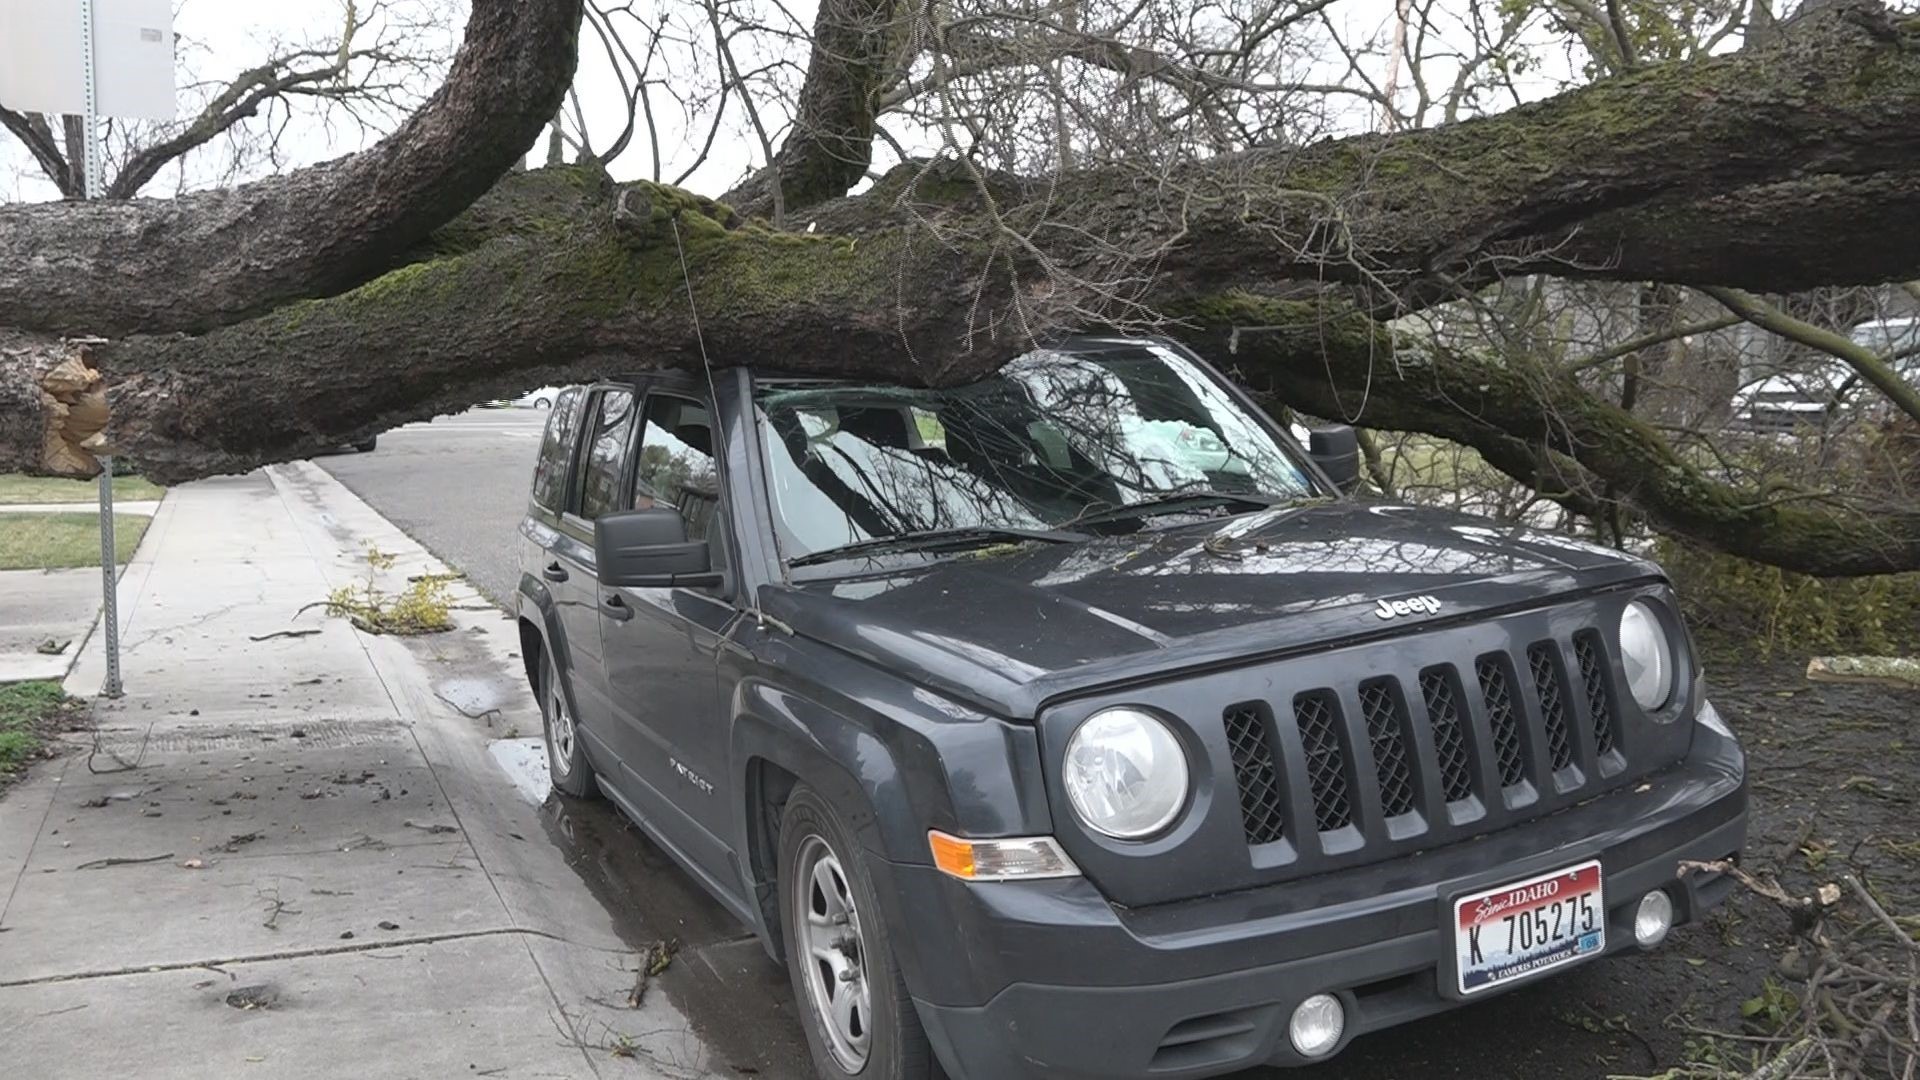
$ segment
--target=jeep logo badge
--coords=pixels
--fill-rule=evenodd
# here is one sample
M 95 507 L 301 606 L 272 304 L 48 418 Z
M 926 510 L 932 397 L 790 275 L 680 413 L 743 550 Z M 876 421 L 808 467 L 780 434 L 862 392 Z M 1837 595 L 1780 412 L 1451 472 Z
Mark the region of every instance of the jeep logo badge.
M 1441 605 L 1437 598 L 1430 595 L 1421 595 L 1393 601 L 1379 600 L 1375 612 L 1378 618 L 1385 620 L 1419 612 L 1430 614 L 1438 614 Z

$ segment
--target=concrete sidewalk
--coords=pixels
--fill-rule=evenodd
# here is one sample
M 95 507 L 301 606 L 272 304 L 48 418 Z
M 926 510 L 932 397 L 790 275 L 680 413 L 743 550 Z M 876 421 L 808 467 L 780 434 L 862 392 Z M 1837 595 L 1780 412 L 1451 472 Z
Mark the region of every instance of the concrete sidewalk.
M 126 697 L 96 704 L 97 732 L 0 800 L 0 1074 L 37 1077 L 188 1077 L 703 1076 L 724 1071 L 664 993 L 627 1008 L 636 952 L 544 833 L 540 811 L 494 761 L 534 757 L 505 736 L 539 733 L 511 621 L 461 588 L 454 632 L 407 640 L 365 635 L 306 606 L 338 586 L 370 580 L 397 592 L 409 576 L 447 569 L 315 467 L 293 465 L 179 487 L 168 496 L 120 585 Z M 67 681 L 72 693 L 97 692 L 103 670 L 96 633 Z M 397 559 L 390 570 L 368 566 L 369 545 Z
M 102 574 L 98 566 L 73 569 L 0 571 L 0 684 L 33 680 L 61 680 L 67 675 L 98 616 L 102 597 Z M 57 652 L 41 652 L 41 645 L 50 641 L 63 647 Z

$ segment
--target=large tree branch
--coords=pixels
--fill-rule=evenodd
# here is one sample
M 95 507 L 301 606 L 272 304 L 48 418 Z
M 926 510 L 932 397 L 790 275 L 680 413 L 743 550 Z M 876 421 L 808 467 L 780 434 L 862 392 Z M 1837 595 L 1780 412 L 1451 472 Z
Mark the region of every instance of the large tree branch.
M 1586 470 L 1663 527 L 1782 565 L 1834 574 L 1920 567 L 1920 519 L 1743 490 L 1675 454 L 1654 430 L 1557 375 L 1508 358 L 1408 354 L 1325 284 L 1346 281 L 1366 304 L 1416 303 L 1505 270 L 1553 269 L 1602 276 L 1788 290 L 1821 281 L 1879 280 L 1920 274 L 1920 251 L 1904 240 L 1919 214 L 1920 54 L 1885 14 L 1853 5 L 1813 18 L 1766 50 L 1651 68 L 1538 105 L 1438 130 L 1251 152 L 1156 174 L 1115 166 L 1032 181 L 913 166 L 859 197 L 816 207 L 812 236 L 743 225 L 729 209 L 651 184 L 617 188 L 592 168 L 516 174 L 411 254 L 416 261 L 351 291 L 195 335 L 124 336 L 93 351 L 110 407 L 103 443 L 173 480 L 295 456 L 541 378 L 575 378 L 638 365 L 697 368 L 701 329 L 714 362 L 926 383 L 953 383 L 981 375 L 1064 323 L 1179 316 L 1183 332 L 1216 356 L 1236 341 L 1240 366 L 1313 411 L 1359 418 L 1373 426 L 1431 431 L 1475 445 L 1501 468 Z M 40 438 L 80 434 L 59 411 L 26 409 L 61 346 L 44 335 L 0 341 L 0 468 L 48 469 Z M 1699 238 L 1741 215 L 1771 222 L 1769 256 L 1739 265 Z
M 1748 558 L 1802 572 L 1829 575 L 1873 574 L 1920 568 L 1920 508 L 1893 509 L 1816 493 L 1754 490 L 1715 475 L 1681 453 L 1645 422 L 1582 387 L 1569 375 L 1528 356 L 1408 348 L 1359 312 L 1230 294 L 1194 306 L 1195 321 L 1177 334 L 1265 392 L 1309 413 L 1387 429 L 1419 431 L 1473 446 L 1494 466 L 1523 482 L 1550 488 L 1555 471 L 1567 479 L 1609 481 L 1617 494 L 1658 528 Z M 1586 514 L 1598 508 L 1596 483 L 1574 485 L 1565 498 Z
M 168 164 L 216 138 L 243 121 L 258 114 L 262 105 L 273 99 L 343 78 L 355 60 L 383 60 L 389 55 L 381 49 L 355 49 L 347 46 L 337 50 L 301 50 L 275 59 L 239 75 L 207 102 L 195 119 L 169 137 L 133 152 L 104 193 L 108 199 L 131 199 Z M 296 62 L 327 61 L 297 69 Z
M 1879 282 L 1907 274 L 1916 257 L 1906 240 L 1920 221 L 1920 42 L 1883 10 L 1858 2 L 1837 4 L 1765 49 L 1649 68 L 1496 116 L 1425 130 L 1254 150 L 1153 173 L 1120 165 L 1035 179 L 999 178 L 990 193 L 992 214 L 977 200 L 963 212 L 1018 231 L 1042 264 L 1072 271 L 1135 256 L 1160 294 L 1227 283 L 1342 282 L 1364 287 L 1374 308 L 1417 307 L 1507 274 L 1530 272 L 1790 290 L 1826 284 Z M 855 232 L 876 227 L 871 197 L 822 206 L 809 217 L 822 230 Z M 934 186 L 951 190 L 956 178 L 939 177 Z
M 581 0 L 474 0 L 464 42 L 440 91 L 388 138 L 362 153 L 243 186 L 164 201 L 0 205 L 0 325 L 43 331 L 116 335 L 142 331 L 199 330 L 255 315 L 285 300 L 334 293 L 384 271 L 395 257 L 459 213 L 523 155 L 556 109 L 573 73 Z
M 724 200 L 750 215 L 769 215 L 774 208 L 776 189 L 783 212 L 805 208 L 843 195 L 863 178 L 871 164 L 877 102 L 906 24 L 898 0 L 822 0 L 816 18 L 807 75 L 799 94 L 791 129 L 771 163 L 726 194 Z

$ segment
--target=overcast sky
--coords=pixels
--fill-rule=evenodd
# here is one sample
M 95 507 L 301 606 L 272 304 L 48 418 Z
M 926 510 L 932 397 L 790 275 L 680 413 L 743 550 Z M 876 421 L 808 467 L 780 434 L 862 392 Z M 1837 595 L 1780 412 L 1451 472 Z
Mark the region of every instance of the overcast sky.
M 176 0 L 174 29 L 180 44 L 177 56 L 182 117 L 191 113 L 195 98 L 186 84 L 198 81 L 224 81 L 293 45 L 338 38 L 344 24 L 345 0 Z M 291 166 L 320 161 L 362 148 L 373 136 L 342 116 L 322 123 L 309 110 L 280 133 L 281 158 Z M 464 25 L 467 5 L 459 0 L 387 0 L 397 15 L 418 28 L 411 36 L 426 50 L 449 56 Z M 589 126 L 610 138 L 623 122 L 624 112 L 610 68 L 590 49 L 583 60 L 579 87 Z M 0 200 L 36 200 L 59 197 L 12 135 L 0 131 Z M 718 140 L 705 165 L 687 183 L 713 193 L 725 188 L 758 158 L 757 145 L 733 130 Z M 678 110 L 665 100 L 657 102 L 663 154 L 670 164 L 692 162 L 694 152 L 684 149 Z M 650 170 L 645 153 L 634 153 L 615 168 L 633 175 Z M 179 188 L 178 176 L 162 176 L 145 193 L 164 196 Z M 813 0 L 785 4 L 799 18 L 812 19 Z M 78 0 L 23 0 L 29 3 L 78 7 Z M 430 80 L 415 80 L 412 89 L 422 95 L 434 89 Z M 201 187 L 211 179 L 204 168 L 189 184 Z M 370 4 L 361 0 L 358 10 L 365 12 Z
M 221 83 L 292 45 L 337 39 L 344 24 L 345 0 L 174 0 L 181 110 L 189 114 L 209 90 L 194 90 L 193 83 Z M 309 105 L 275 132 L 279 160 L 289 168 L 357 150 L 377 135 L 336 112 L 323 121 Z M 583 32 L 583 61 L 577 85 L 588 128 L 602 145 L 618 131 L 625 117 L 620 95 L 593 33 Z M 383 0 L 392 16 L 414 27 L 408 38 L 420 51 L 450 56 L 467 14 L 464 0 Z M 706 161 L 687 181 L 689 188 L 718 195 L 764 157 L 736 107 Z M 34 200 L 58 197 L 23 148 L 9 136 L 0 132 L 0 200 Z M 656 121 L 662 133 L 663 179 L 675 179 L 697 154 L 683 130 L 683 112 L 667 95 L 655 94 Z M 1391 25 L 1394 0 L 1340 0 L 1329 13 L 1354 39 L 1385 33 Z M 145 190 L 147 195 L 166 196 L 182 189 L 227 181 L 220 154 L 202 153 L 187 171 L 165 173 Z M 623 179 L 651 173 L 650 156 L 643 143 L 617 162 L 612 170 Z M 814 0 L 796 0 L 774 6 L 803 27 L 813 18 Z M 689 61 L 681 59 L 682 71 L 665 70 L 692 85 L 713 80 L 710 70 L 685 70 Z M 403 91 L 417 99 L 433 90 L 433 78 L 412 78 Z M 931 139 L 895 130 L 914 153 L 938 145 Z M 0 14 L 7 4 L 78 5 L 78 0 L 0 0 Z M 1365 109 L 1345 121 L 1350 129 L 1370 123 Z M 357 9 L 364 18 L 377 0 L 358 0 Z M 1549 92 L 1550 80 L 1535 76 L 1537 93 Z M 704 136 L 705 129 L 696 116 L 695 136 Z M 256 174 L 267 166 L 257 161 L 249 170 Z M 742 57 L 743 67 L 764 58 Z M 696 17 L 701 9 L 689 3 L 687 10 Z

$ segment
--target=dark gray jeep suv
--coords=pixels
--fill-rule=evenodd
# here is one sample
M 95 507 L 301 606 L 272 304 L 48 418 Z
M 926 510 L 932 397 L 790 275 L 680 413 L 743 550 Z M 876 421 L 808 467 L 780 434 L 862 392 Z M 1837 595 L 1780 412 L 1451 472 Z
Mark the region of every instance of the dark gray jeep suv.
M 1357 1035 L 1438 1011 L 1611 952 L 1649 948 L 1727 893 L 1727 878 L 1677 872 L 1680 861 L 1738 854 L 1747 799 L 1741 750 L 1711 704 L 1659 568 L 1609 549 L 1492 522 L 1342 496 L 1355 470 L 1350 430 L 1317 435 L 1310 455 L 1193 355 L 1162 341 L 1074 338 L 954 390 L 833 382 L 732 368 L 701 379 L 647 373 L 566 392 L 552 408 L 525 522 L 519 614 L 529 673 L 542 703 L 554 786 L 576 798 L 602 793 L 640 823 L 788 966 L 818 1073 L 829 1078 L 1199 1077 L 1328 1057 Z

